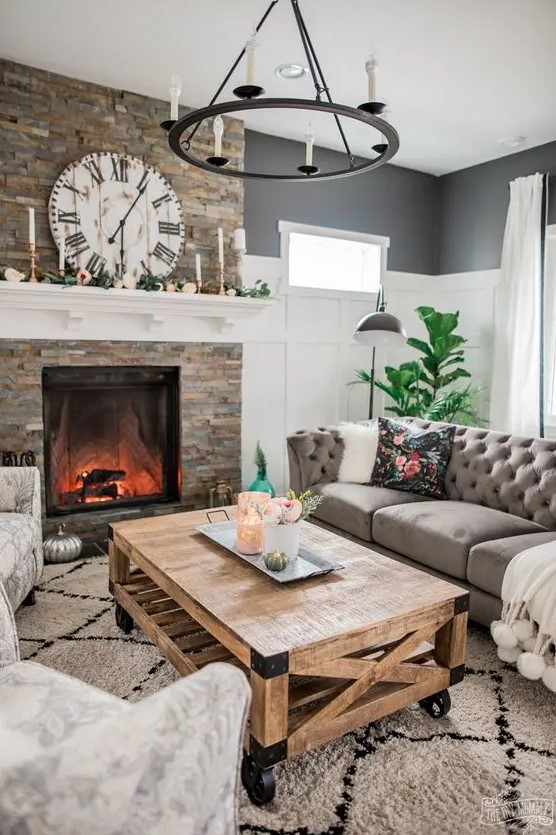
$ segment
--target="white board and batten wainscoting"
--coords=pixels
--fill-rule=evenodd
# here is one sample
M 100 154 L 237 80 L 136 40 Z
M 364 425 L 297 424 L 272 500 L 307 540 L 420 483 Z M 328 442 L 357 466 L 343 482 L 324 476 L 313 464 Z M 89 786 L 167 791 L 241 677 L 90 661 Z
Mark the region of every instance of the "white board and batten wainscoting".
M 269 475 L 278 490 L 287 489 L 288 473 L 284 437 L 292 431 L 368 417 L 369 386 L 361 384 L 349 387 L 357 368 L 370 368 L 370 349 L 354 343 L 352 335 L 358 320 L 375 308 L 376 295 L 308 290 L 287 287 L 283 259 L 247 255 L 245 265 L 245 283 L 249 285 L 259 277 L 278 289 L 278 303 L 248 323 L 244 347 L 242 440 L 244 484 L 248 485 L 253 473 L 252 454 L 259 439 L 269 461 Z M 402 320 L 409 335 L 424 336 L 424 329 L 414 311 L 420 305 L 430 305 L 444 312 L 460 310 L 460 332 L 467 337 L 467 366 L 473 376 L 473 383 L 484 389 L 483 404 L 486 415 L 490 374 L 493 313 L 498 270 L 442 276 L 435 276 L 387 271 L 384 280 L 387 309 Z M 387 363 L 395 365 L 417 355 L 411 348 L 377 354 L 377 370 Z M 379 412 L 384 404 L 379 396 L 374 411 Z

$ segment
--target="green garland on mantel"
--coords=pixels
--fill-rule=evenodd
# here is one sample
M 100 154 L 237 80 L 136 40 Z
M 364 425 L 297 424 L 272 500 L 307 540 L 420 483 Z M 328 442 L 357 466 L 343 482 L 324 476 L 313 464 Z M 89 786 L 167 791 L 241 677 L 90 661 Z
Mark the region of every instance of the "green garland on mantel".
M 66 287 L 78 286 L 87 287 L 99 287 L 107 290 L 114 289 L 135 289 L 153 292 L 165 292 L 197 293 L 196 285 L 185 277 L 168 279 L 149 273 L 142 274 L 137 280 L 134 286 L 119 277 L 104 273 L 94 276 L 84 269 L 76 270 L 66 270 L 63 277 L 57 272 L 35 268 L 35 276 L 38 282 Z M 249 298 L 271 299 L 271 290 L 267 283 L 257 279 L 253 287 L 235 287 L 224 284 L 226 295 Z M 12 283 L 28 283 L 30 279 L 30 273 L 22 272 L 10 267 L 0 267 L 0 280 Z M 219 285 L 214 282 L 202 286 L 201 294 L 215 295 L 219 293 Z

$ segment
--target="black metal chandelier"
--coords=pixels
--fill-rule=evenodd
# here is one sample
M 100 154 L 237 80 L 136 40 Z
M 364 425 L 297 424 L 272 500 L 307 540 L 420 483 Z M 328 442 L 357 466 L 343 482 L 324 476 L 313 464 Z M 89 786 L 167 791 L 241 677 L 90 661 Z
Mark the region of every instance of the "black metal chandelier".
M 376 169 L 393 158 L 399 147 L 399 136 L 394 127 L 381 117 L 385 109 L 385 103 L 376 100 L 375 62 L 368 60 L 366 67 L 369 78 L 369 100 L 356 107 L 334 103 L 297 0 L 290 0 L 315 90 L 315 99 L 285 98 L 263 98 L 265 90 L 254 82 L 254 57 L 255 38 L 279 0 L 272 1 L 254 31 L 253 36 L 240 53 L 214 95 L 208 106 L 191 111 L 179 119 L 177 112 L 177 104 L 180 92 L 179 79 L 173 88 L 171 119 L 161 122 L 161 127 L 168 132 L 169 145 L 173 152 L 186 162 L 211 172 L 244 179 L 278 180 L 287 182 L 337 179 Z M 338 170 L 321 172 L 312 160 L 312 143 L 315 137 L 308 137 L 305 164 L 299 166 L 296 171 L 282 174 L 253 172 L 229 168 L 229 160 L 222 152 L 222 140 L 223 124 L 221 116 L 239 111 L 271 110 L 274 109 L 293 109 L 330 114 L 335 121 L 346 155 L 346 165 Z M 375 158 L 357 161 L 351 150 L 340 118 L 354 120 L 376 130 L 382 135 L 381 141 L 371 146 Z M 204 159 L 192 153 L 191 144 L 203 121 L 214 118 L 213 128 L 215 139 L 214 153 Z M 216 103 L 218 99 L 237 67 L 247 54 L 247 83 L 234 88 L 235 101 Z

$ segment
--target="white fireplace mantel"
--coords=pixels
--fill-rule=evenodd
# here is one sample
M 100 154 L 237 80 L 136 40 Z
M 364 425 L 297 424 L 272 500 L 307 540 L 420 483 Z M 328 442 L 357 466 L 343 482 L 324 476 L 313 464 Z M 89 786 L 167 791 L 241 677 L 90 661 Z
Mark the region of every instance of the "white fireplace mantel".
M 230 334 L 238 323 L 253 318 L 274 304 L 272 300 L 202 294 L 188 294 L 138 290 L 114 289 L 106 290 L 94 287 L 67 287 L 37 283 L 12 283 L 1 281 L 0 286 L 0 336 L 16 337 L 43 336 L 55 338 L 54 329 L 59 339 L 65 330 L 67 339 L 76 336 L 94 338 L 152 339 L 169 331 L 184 332 L 194 330 L 200 333 L 209 330 L 218 334 Z

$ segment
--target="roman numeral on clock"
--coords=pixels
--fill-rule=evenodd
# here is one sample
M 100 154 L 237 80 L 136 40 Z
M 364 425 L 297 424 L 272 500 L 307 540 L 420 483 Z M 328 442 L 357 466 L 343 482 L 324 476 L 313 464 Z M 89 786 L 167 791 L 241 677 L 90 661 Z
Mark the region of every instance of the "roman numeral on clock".
M 104 268 L 106 264 L 106 260 L 101 257 L 97 253 L 93 252 L 86 264 L 86 268 L 92 275 L 96 275 L 103 272 Z
M 139 191 L 143 191 L 147 188 L 149 180 L 149 175 L 148 177 L 149 171 L 145 170 L 142 175 L 141 179 L 137 185 L 137 188 Z
M 160 234 L 176 235 L 180 236 L 180 223 L 174 223 L 159 221 L 158 224 L 158 230 Z
M 77 188 L 67 181 L 63 183 L 63 188 L 64 188 L 72 192 L 73 192 L 81 198 L 82 194 Z
M 112 166 L 111 180 L 115 180 L 121 182 L 128 182 L 128 160 L 124 157 L 111 157 L 110 158 Z
M 77 232 L 72 235 L 67 237 L 65 241 L 66 249 L 71 251 L 73 255 L 78 255 L 90 248 L 89 245 L 83 233 L 81 232 Z
M 153 203 L 152 204 L 155 209 L 157 209 L 162 205 L 167 202 L 171 200 L 170 194 L 169 193 L 165 193 L 160 197 L 151 202 Z
M 96 161 L 92 160 L 89 162 L 84 162 L 85 167 L 89 170 L 93 183 L 100 184 L 104 181 L 101 170 Z
M 177 254 L 173 251 L 164 245 L 159 242 L 155 245 L 152 255 L 167 264 L 169 266 L 171 266 Z
M 80 225 L 80 219 L 79 215 L 75 212 L 58 210 L 58 222 L 61 223 L 72 224 L 77 226 Z

